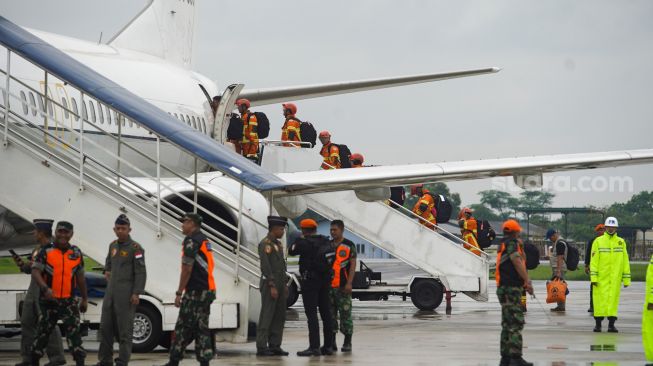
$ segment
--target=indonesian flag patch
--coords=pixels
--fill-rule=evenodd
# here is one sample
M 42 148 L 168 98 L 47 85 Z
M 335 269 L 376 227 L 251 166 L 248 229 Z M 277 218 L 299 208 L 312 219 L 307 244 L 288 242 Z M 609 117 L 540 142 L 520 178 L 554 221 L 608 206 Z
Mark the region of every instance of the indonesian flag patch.
M 135 259 L 139 259 L 143 258 L 143 253 L 141 252 L 137 252 L 135 255 Z

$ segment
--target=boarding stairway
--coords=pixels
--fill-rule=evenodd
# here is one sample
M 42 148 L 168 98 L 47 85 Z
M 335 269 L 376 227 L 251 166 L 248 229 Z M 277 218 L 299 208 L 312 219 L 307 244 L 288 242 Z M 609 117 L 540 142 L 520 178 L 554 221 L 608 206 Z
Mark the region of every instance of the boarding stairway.
M 488 255 L 482 252 L 480 257 L 465 249 L 463 240 L 439 226 L 434 232 L 419 223 L 422 219 L 403 207 L 392 208 L 385 202 L 376 201 L 368 202 L 361 200 L 354 190 L 348 191 L 313 194 L 303 196 L 309 209 L 330 220 L 343 219 L 347 229 L 404 262 L 427 273 L 441 281 L 447 291 L 461 292 L 478 301 L 488 301 L 489 261 Z M 292 149 L 280 147 L 276 144 L 271 144 L 264 149 L 263 167 L 268 169 L 286 173 L 311 170 L 320 165 L 321 159 L 316 149 Z
M 188 178 L 168 167 L 159 154 L 163 144 L 157 132 L 149 128 L 150 144 L 156 147 L 154 156 L 144 153 L 142 147 L 129 145 L 120 131 L 128 126 L 140 126 L 138 120 L 129 120 L 100 96 L 60 78 L 34 60 L 22 56 L 4 44 L 0 44 L 0 88 L 2 92 L 0 103 L 0 204 L 27 220 L 46 218 L 71 221 L 74 225 L 74 236 L 72 242 L 81 248 L 85 255 L 103 264 L 106 257 L 109 243 L 115 239 L 112 229 L 115 218 L 121 213 L 126 213 L 132 221 L 132 237 L 144 247 L 148 276 L 144 301 L 153 300 L 155 308 L 159 309 L 164 330 L 171 330 L 177 318 L 177 309 L 172 306 L 179 278 L 182 235 L 180 228 L 180 219 L 184 211 L 196 211 L 226 229 L 218 230 L 206 225 L 201 226 L 213 244 L 217 298 L 212 307 L 210 327 L 223 330 L 223 340 L 246 341 L 250 313 L 258 312 L 258 284 L 260 275 L 258 254 L 249 248 L 255 248 L 260 237 L 247 240 L 242 237 L 241 219 L 235 225 L 198 203 L 198 196 L 211 196 L 198 181 L 198 173 Z M 236 216 L 254 222 L 259 232 L 266 232 L 266 225 L 252 217 L 242 207 L 243 186 L 241 182 L 240 206 L 223 200 L 222 204 Z M 87 102 L 105 110 L 107 124 L 101 123 L 85 109 Z M 191 188 L 194 195 L 180 195 L 171 185 L 173 181 Z M 25 79 L 20 75 L 33 74 L 35 70 L 44 77 L 39 81 Z M 165 149 L 177 149 L 193 157 L 193 152 L 167 143 Z M 52 90 L 65 87 L 67 97 L 62 100 Z M 124 157 L 130 155 L 139 157 L 139 167 Z M 139 172 L 139 179 L 128 178 L 124 171 Z M 109 131 L 112 120 L 119 133 Z M 100 312 L 99 308 L 90 307 L 89 313 Z

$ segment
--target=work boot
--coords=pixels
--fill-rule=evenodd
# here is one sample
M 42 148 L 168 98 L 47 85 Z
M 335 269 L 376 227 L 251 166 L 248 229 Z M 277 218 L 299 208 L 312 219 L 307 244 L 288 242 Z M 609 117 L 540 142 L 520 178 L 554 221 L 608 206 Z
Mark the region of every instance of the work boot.
M 610 324 L 607 331 L 610 333 L 618 333 L 618 329 L 612 324 L 611 326 Z
M 66 365 L 66 361 L 64 360 L 58 360 L 60 361 L 55 361 L 46 363 L 44 366 L 61 366 Z
M 266 349 L 257 350 L 256 356 L 266 357 L 269 356 L 275 356 L 274 352 L 271 350 L 266 348 Z M 173 366 L 177 366 L 179 365 L 175 365 Z
M 498 366 L 509 366 L 510 362 L 510 357 L 506 356 L 502 356 L 500 360 L 500 365 Z
M 290 353 L 284 350 L 280 347 L 275 347 L 277 348 L 270 348 L 270 351 L 276 356 L 288 356 L 289 354 Z
M 511 358 L 509 364 L 509 366 L 532 366 L 535 364 L 526 361 L 521 356 L 517 358 Z
M 343 343 L 343 345 L 341 349 L 341 352 L 351 352 L 352 350 L 352 335 L 345 335 L 345 339 Z
M 329 356 L 333 355 L 334 353 L 332 349 L 332 347 L 321 347 L 320 350 L 322 355 Z
M 550 310 L 552 312 L 565 312 L 565 307 L 563 306 L 558 306 Z
M 305 349 L 307 350 L 297 352 L 297 356 L 304 357 L 319 356 L 321 355 L 321 351 L 318 349 L 309 348 Z

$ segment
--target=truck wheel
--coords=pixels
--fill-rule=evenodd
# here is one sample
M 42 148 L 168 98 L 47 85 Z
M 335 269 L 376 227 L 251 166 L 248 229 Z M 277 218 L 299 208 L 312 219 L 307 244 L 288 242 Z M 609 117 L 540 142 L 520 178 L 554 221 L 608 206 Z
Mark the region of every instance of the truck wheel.
M 441 283 L 435 280 L 429 279 L 416 281 L 411 287 L 411 300 L 416 307 L 421 310 L 433 311 L 440 305 L 443 299 L 444 289 Z
M 163 333 L 162 331 L 161 316 L 157 310 L 146 304 L 141 304 L 137 307 L 134 319 L 133 344 L 132 346 L 133 352 L 142 353 L 146 353 L 152 351 L 158 345 Z
M 299 292 L 296 283 L 293 282 L 289 287 L 287 301 L 287 308 L 291 307 L 295 304 L 299 297 Z

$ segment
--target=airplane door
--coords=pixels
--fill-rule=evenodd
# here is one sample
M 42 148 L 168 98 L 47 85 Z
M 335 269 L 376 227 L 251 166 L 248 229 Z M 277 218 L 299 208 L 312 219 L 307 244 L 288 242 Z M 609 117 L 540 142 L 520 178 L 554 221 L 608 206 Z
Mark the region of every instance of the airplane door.
M 232 112 L 234 109 L 235 103 L 240 93 L 244 87 L 244 84 L 232 84 L 226 88 L 221 97 L 220 102 L 216 111 L 213 133 L 213 137 L 217 142 L 223 143 L 226 141 L 228 125 Z

